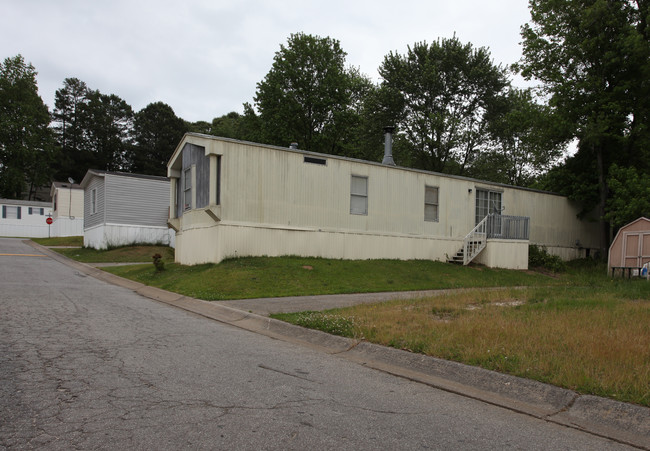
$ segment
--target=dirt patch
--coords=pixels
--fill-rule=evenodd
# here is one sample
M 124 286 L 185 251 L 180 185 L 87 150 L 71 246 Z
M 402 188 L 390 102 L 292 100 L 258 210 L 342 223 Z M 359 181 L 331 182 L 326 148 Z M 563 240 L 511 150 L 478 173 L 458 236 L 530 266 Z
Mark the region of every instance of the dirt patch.
M 491 305 L 502 307 L 514 307 L 524 305 L 526 302 L 518 299 L 510 299 L 486 304 L 471 304 L 465 307 L 466 310 L 475 310 L 480 309 L 486 306 Z
M 541 267 L 536 267 L 538 268 L 534 268 L 524 271 L 528 274 L 541 274 L 555 279 L 559 279 L 560 278 L 558 274 L 546 269 Z

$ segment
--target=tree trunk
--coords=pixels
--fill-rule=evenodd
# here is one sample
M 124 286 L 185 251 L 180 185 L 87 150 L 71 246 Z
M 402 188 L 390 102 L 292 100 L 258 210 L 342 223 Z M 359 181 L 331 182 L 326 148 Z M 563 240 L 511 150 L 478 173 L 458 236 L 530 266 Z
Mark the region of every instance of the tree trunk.
M 599 185 L 599 194 L 598 213 L 600 224 L 600 250 L 601 258 L 606 259 L 608 253 L 610 237 L 610 229 L 609 224 L 605 219 L 605 208 L 608 195 L 608 188 L 606 182 L 606 177 L 603 158 L 603 152 L 602 145 L 594 145 L 594 153 L 596 154 Z

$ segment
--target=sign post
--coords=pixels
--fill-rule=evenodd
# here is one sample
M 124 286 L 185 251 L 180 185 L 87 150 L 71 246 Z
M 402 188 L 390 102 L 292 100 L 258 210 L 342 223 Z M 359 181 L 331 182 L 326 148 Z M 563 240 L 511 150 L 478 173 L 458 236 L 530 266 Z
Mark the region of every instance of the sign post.
M 52 217 L 48 215 L 47 220 L 46 218 L 46 222 L 48 225 L 48 238 L 51 238 L 51 232 L 50 234 L 51 227 L 50 227 L 53 222 L 53 221 Z

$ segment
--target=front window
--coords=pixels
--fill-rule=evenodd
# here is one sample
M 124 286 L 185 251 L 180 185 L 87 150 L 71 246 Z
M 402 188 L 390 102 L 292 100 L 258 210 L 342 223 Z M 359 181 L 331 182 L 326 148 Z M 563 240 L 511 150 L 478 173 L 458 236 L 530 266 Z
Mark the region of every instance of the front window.
M 96 214 L 97 212 L 97 201 L 96 203 L 97 198 L 96 193 L 96 189 L 92 189 L 90 193 L 90 200 L 91 214 Z
M 2 209 L 2 218 L 5 219 L 21 219 L 21 207 L 19 206 L 3 206 Z
M 192 208 L 192 171 L 190 167 L 184 171 L 184 210 L 188 210 Z
M 368 211 L 368 178 L 366 177 L 353 175 L 351 179 L 351 191 L 350 214 L 367 215 Z
M 424 216 L 425 221 L 438 222 L 439 218 L 438 211 L 439 211 L 438 198 L 438 187 L 425 186 Z
M 216 171 L 217 169 L 216 180 L 216 204 L 219 205 L 221 204 L 220 199 L 221 201 L 221 157 L 219 154 L 217 157 L 217 164 Z

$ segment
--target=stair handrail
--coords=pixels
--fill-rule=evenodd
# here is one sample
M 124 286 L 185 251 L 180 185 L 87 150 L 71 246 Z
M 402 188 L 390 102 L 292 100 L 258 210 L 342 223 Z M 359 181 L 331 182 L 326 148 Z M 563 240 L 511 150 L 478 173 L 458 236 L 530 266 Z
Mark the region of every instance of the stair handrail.
M 467 265 L 486 247 L 487 237 L 487 224 L 489 215 L 482 220 L 468 233 L 464 239 L 463 265 Z

